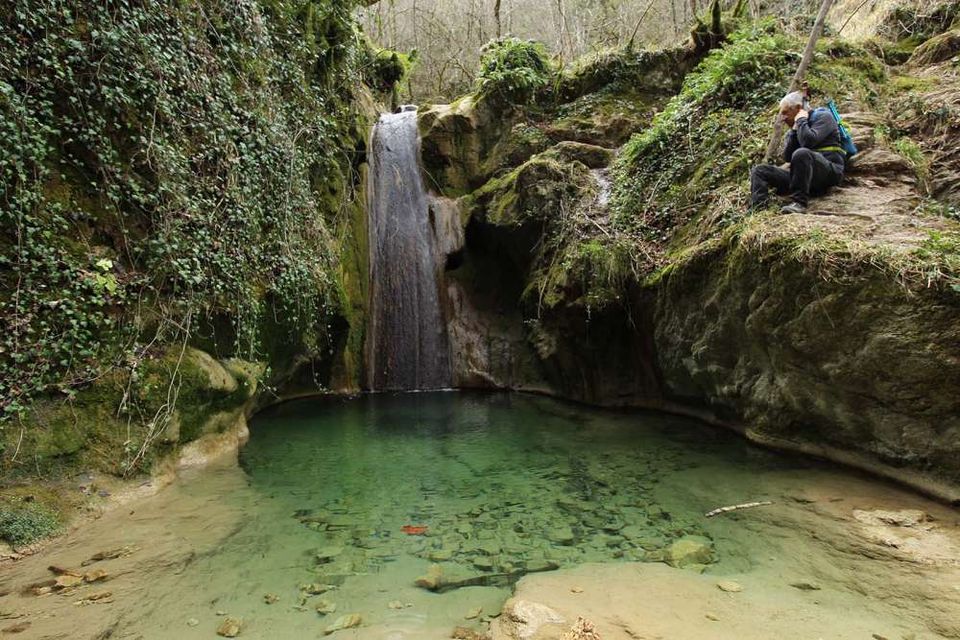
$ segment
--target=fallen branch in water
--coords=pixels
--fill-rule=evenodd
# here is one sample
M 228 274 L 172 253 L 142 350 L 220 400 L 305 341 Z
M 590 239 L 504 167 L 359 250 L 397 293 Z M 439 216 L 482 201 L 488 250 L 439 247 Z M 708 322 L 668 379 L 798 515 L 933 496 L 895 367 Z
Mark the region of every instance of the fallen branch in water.
M 773 501 L 760 501 L 758 502 L 752 502 L 739 504 L 717 508 L 706 513 L 705 517 L 709 518 L 720 514 L 755 507 L 772 505 Z

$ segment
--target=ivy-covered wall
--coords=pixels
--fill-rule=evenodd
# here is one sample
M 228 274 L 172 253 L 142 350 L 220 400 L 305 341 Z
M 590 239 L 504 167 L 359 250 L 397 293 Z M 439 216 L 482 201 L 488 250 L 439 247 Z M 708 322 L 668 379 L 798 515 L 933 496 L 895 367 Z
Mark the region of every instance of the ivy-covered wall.
M 25 458 L 23 433 L 35 427 L 39 404 L 64 403 L 107 380 L 118 390 L 111 411 L 123 421 L 141 424 L 136 388 L 152 376 L 140 374 L 189 344 L 218 357 L 266 361 L 276 370 L 293 362 L 323 362 L 315 382 L 328 385 L 338 349 L 358 343 L 355 294 L 362 294 L 363 260 L 341 260 L 341 246 L 350 246 L 362 197 L 361 172 L 372 101 L 357 107 L 367 85 L 381 87 L 376 57 L 352 19 L 352 0 L 194 0 L 82 2 L 63 0 L 13 0 L 0 6 L 0 414 L 5 463 Z

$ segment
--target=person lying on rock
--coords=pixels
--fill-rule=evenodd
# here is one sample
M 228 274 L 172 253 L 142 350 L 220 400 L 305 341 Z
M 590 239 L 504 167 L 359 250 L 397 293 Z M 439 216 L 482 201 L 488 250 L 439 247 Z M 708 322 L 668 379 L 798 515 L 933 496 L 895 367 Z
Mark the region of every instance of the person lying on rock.
M 755 166 L 751 172 L 751 210 L 766 207 L 771 189 L 779 195 L 789 195 L 793 202 L 781 208 L 781 213 L 803 213 L 811 196 L 823 195 L 831 187 L 840 184 L 845 168 L 846 155 L 841 145 L 839 125 L 828 108 L 819 108 L 810 113 L 805 107 L 805 98 L 802 92 L 796 91 L 788 94 L 781 100 L 779 113 L 782 121 L 791 128 L 785 136 L 784 160 L 790 163 L 789 171 L 774 165 L 766 164 Z

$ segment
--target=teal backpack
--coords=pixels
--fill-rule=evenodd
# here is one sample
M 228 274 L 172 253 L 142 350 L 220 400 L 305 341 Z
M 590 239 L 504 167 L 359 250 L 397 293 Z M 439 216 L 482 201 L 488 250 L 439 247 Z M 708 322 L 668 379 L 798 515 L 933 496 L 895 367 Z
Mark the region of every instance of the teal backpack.
M 819 107 L 811 112 L 809 118 L 811 122 L 821 113 L 829 113 L 838 124 L 840 143 L 840 148 L 835 150 L 845 152 L 847 158 L 853 157 L 859 152 L 853 140 L 848 128 L 844 122 L 833 100 L 829 100 L 826 107 Z M 821 150 L 834 150 L 830 148 L 824 148 Z

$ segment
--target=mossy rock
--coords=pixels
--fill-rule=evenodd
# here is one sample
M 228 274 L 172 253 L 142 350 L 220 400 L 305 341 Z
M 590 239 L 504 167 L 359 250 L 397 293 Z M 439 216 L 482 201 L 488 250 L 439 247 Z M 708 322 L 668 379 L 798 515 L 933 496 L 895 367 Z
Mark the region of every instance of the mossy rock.
M 10 473 L 58 472 L 65 473 L 88 469 L 119 475 L 149 469 L 158 456 L 175 446 L 195 439 L 206 433 L 208 425 L 217 414 L 240 410 L 253 394 L 261 370 L 255 365 L 231 361 L 225 366 L 204 352 L 189 347 L 184 350 L 173 348 L 160 355 L 142 360 L 136 368 L 115 368 L 71 397 L 60 399 L 49 398 L 36 402 L 31 412 L 18 426 L 5 429 L 4 465 Z
M 607 93 L 600 95 L 592 94 L 560 108 L 557 116 L 543 124 L 543 132 L 554 141 L 574 141 L 608 147 L 617 147 L 627 141 L 631 135 L 641 130 L 650 123 L 658 107 L 666 100 L 666 96 L 656 94 L 616 93 Z
M 591 169 L 603 168 L 610 165 L 615 155 L 614 150 L 602 146 L 572 141 L 564 141 L 554 146 L 548 153 L 562 160 L 569 162 L 579 162 Z
M 586 95 L 598 93 L 601 89 L 612 87 L 616 92 L 672 93 L 679 89 L 685 74 L 695 66 L 698 60 L 696 52 L 688 44 L 677 47 L 653 51 L 622 49 L 609 50 L 582 60 L 561 76 L 556 91 L 559 102 L 570 102 Z
M 492 180 L 472 195 L 469 202 L 471 214 L 484 222 L 500 226 L 521 226 L 531 223 L 543 223 L 562 214 L 562 208 L 585 196 L 593 186 L 588 167 L 579 161 L 567 161 L 547 152 L 535 156 L 512 172 L 500 178 Z
M 423 168 L 428 177 L 427 186 L 449 196 L 459 196 L 477 188 L 490 178 L 499 163 L 490 160 L 493 150 L 503 139 L 505 134 L 512 129 L 518 113 L 508 108 L 495 110 L 488 103 L 476 102 L 472 96 L 467 96 L 449 105 L 434 105 L 421 112 L 418 123 L 421 136 L 421 156 Z
M 960 54 L 960 29 L 955 29 L 929 39 L 915 49 L 908 62 L 913 65 L 929 65 L 947 61 Z

